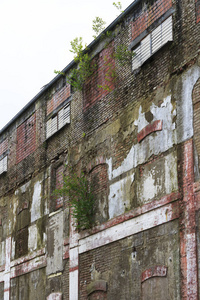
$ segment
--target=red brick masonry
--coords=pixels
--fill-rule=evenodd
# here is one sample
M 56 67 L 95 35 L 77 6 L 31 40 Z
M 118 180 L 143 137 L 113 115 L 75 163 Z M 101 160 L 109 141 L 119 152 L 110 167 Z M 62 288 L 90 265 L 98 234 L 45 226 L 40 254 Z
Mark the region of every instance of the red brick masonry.
M 137 138 L 138 142 L 142 141 L 145 137 L 153 132 L 157 131 L 161 131 L 162 129 L 162 122 L 161 120 L 157 120 L 155 121 L 151 124 L 149 124 L 145 127 L 138 133 Z

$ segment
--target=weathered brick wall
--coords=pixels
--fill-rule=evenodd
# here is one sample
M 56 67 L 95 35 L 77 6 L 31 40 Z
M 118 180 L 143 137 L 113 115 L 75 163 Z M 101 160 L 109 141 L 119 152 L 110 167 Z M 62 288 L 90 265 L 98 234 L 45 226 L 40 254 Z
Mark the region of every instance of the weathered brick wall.
M 22 124 L 17 128 L 17 152 L 16 163 L 18 163 L 31 154 L 35 151 L 36 145 L 36 128 L 35 124 L 36 120 L 35 119 L 36 117 L 34 113 L 31 117 L 30 117 Z
M 0 177 L 0 194 L 1 234 L 0 257 L 4 255 L 3 249 L 11 250 L 12 275 L 11 282 L 11 299 L 43 299 L 57 295 L 68 300 L 70 292 L 72 300 L 73 289 L 69 292 L 70 285 L 69 268 L 75 291 L 78 280 L 74 273 L 79 269 L 80 285 L 79 300 L 87 299 L 87 286 L 93 280 L 103 279 L 108 285 L 107 293 L 100 291 L 90 294 L 90 299 L 143 299 L 148 299 L 151 289 L 156 289 L 153 299 L 163 299 L 163 292 L 166 298 L 180 299 L 180 290 L 182 298 L 197 297 L 197 276 L 195 214 L 199 208 L 198 197 L 194 201 L 193 184 L 193 128 L 195 150 L 199 159 L 200 148 L 199 133 L 199 77 L 200 77 L 198 52 L 200 42 L 198 12 L 199 1 L 176 0 L 139 1 L 134 10 L 121 20 L 108 47 L 102 42 L 93 52 L 97 66 L 94 76 L 86 83 L 83 92 L 70 92 L 70 86 L 62 80 L 52 86 L 2 135 L 0 145 L 0 155 L 8 152 L 8 171 Z M 70 222 L 67 198 L 62 202 L 51 198 L 52 190 L 58 186 L 66 163 L 78 171 L 85 170 L 94 187 L 95 200 L 95 227 L 90 231 L 76 232 Z M 131 63 L 121 66 L 112 53 L 121 44 L 130 45 L 139 35 L 152 29 L 157 20 L 170 11 L 173 19 L 173 42 L 164 46 L 137 70 L 132 72 Z M 46 120 L 55 113 L 71 95 L 71 122 L 46 140 Z M 78 244 L 83 249 L 84 239 L 112 227 L 112 233 L 100 247 L 86 251 L 82 251 L 78 259 L 74 253 Z M 115 227 L 119 222 L 123 223 L 127 219 L 135 220 L 135 227 L 139 226 L 137 220 L 144 219 L 141 228 L 138 233 L 111 243 L 115 231 Z M 172 211 L 165 210 L 163 225 L 156 226 L 163 216 L 158 215 L 152 220 L 154 228 L 148 229 L 149 213 L 160 207 L 164 209 L 167 203 L 171 203 Z M 115 72 L 111 81 L 105 79 L 110 70 Z M 154 277 L 157 270 L 167 270 L 166 274 Z M 191 126 L 193 100 L 194 128 Z M 8 247 L 8 238 L 12 236 L 12 247 Z M 96 85 L 108 85 L 110 87 L 106 90 Z M 4 268 L 5 259 L 1 259 L 2 263 L 0 273 Z M 99 242 L 95 235 L 94 245 Z M 199 228 L 196 233 L 199 239 Z M 180 219 L 175 221 L 170 221 L 174 218 Z M 39 270 L 31 272 L 35 267 Z M 33 285 L 38 286 L 35 291 Z
M 3 153 L 4 155 L 4 151 L 5 153 L 8 149 L 8 138 L 7 138 L 1 142 L 0 145 L 0 157 Z
M 90 106 L 104 97 L 115 88 L 115 64 L 113 43 L 112 43 L 106 47 L 93 59 L 92 64 L 93 64 L 95 65 L 94 69 L 94 73 L 92 75 L 87 81 L 84 86 L 83 91 L 83 108 L 86 109 Z
M 200 1 L 199 0 L 195 0 L 196 10 L 196 22 L 198 23 L 200 20 Z
M 88 299 L 87 296 L 87 287 L 91 282 L 91 276 L 96 279 L 102 279 L 107 281 L 108 286 L 107 295 L 107 299 L 114 299 L 118 300 L 129 299 L 141 299 L 141 280 L 142 272 L 149 268 L 152 268 L 156 266 L 167 266 L 167 279 L 168 291 L 173 299 L 179 299 L 180 296 L 179 291 L 179 267 L 178 260 L 179 247 L 178 242 L 179 240 L 178 225 L 177 221 L 174 221 L 154 228 L 127 238 L 93 250 L 80 255 L 79 259 L 80 263 L 80 290 L 79 299 L 84 300 Z M 156 300 L 164 299 L 158 293 L 152 294 L 151 287 L 150 284 L 148 293 L 150 297 Z M 95 266 L 95 271 L 90 272 L 92 264 Z M 135 257 L 132 256 L 133 250 L 136 252 Z M 169 299 L 169 295 L 165 295 L 167 300 Z
M 63 299 L 65 300 L 69 300 L 69 260 L 67 260 L 69 259 L 65 260 L 64 265 L 64 269 L 62 277 L 62 282 L 63 290 L 62 288 L 63 294 Z
M 96 166 L 91 170 L 89 175 L 91 179 L 91 185 L 94 192 L 95 202 L 95 222 L 97 223 L 101 223 L 107 220 L 108 218 L 108 201 L 107 203 L 108 195 L 108 178 L 107 165 L 105 164 L 101 164 Z
M 141 9 L 142 1 L 139 5 L 141 6 L 138 9 L 138 11 L 136 10 L 133 22 L 132 23 L 132 38 L 133 40 L 146 30 L 146 29 L 158 19 L 167 11 L 172 7 L 172 0 L 159 0 L 155 1 L 146 1 L 143 5 L 145 6 Z
M 43 268 L 44 269 L 37 270 L 25 275 L 14 278 L 11 279 L 11 291 L 10 295 L 11 295 L 10 299 L 12 300 L 31 299 L 44 300 L 45 298 L 45 292 L 46 282 L 45 273 L 45 269 Z
M 47 101 L 47 115 L 48 115 L 54 111 L 59 105 L 63 103 L 66 99 L 70 97 L 71 93 L 70 86 L 71 85 L 67 84 L 65 85 L 57 91 L 51 96 L 50 100 Z
M 194 139 L 195 155 L 197 156 L 195 168 L 196 168 L 195 171 L 196 178 L 199 179 L 200 177 L 200 137 L 199 131 L 200 125 L 200 85 L 200 78 L 195 85 L 193 91 L 193 106 L 194 114 L 193 118 L 194 128 Z

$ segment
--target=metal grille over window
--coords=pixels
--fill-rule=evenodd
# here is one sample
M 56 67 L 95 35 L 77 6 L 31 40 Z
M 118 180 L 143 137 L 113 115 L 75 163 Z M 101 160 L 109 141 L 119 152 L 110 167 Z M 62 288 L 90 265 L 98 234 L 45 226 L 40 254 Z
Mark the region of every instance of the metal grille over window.
M 132 51 L 136 54 L 133 57 L 132 64 L 132 68 L 133 70 L 138 68 L 139 67 L 152 55 L 168 42 L 173 40 L 172 25 L 172 16 L 168 18 L 155 29 L 141 41 L 139 46 Z
M 48 138 L 51 136 L 66 124 L 70 124 L 70 104 L 68 104 L 62 108 L 56 115 L 49 119 L 46 123 L 46 138 Z
M 1 160 L 0 161 L 0 174 L 1 174 L 7 171 L 7 156 L 6 156 Z

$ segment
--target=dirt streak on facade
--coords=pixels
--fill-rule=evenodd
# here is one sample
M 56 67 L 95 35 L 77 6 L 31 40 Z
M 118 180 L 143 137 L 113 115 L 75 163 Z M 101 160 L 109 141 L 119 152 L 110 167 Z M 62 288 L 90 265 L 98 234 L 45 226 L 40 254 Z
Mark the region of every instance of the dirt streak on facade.
M 196 0 L 136 0 L 96 39 L 88 47 L 89 54 L 97 66 L 93 74 L 85 83 L 82 91 L 75 91 L 61 74 L 57 76 L 16 115 L 0 132 L 0 299 L 9 300 L 33 299 L 66 300 L 124 299 L 160 300 L 199 299 L 200 279 L 200 84 L 200 2 Z M 62 174 L 69 174 L 70 167 L 78 173 L 83 172 L 93 186 L 95 199 L 94 224 L 90 230 L 76 230 L 70 211 L 67 197 L 52 197 L 53 190 L 62 184 Z M 128 63 L 121 65 L 114 54 L 120 45 L 124 45 L 135 54 Z M 63 71 L 67 76 L 76 65 L 72 62 Z M 107 79 L 111 67 L 114 75 Z

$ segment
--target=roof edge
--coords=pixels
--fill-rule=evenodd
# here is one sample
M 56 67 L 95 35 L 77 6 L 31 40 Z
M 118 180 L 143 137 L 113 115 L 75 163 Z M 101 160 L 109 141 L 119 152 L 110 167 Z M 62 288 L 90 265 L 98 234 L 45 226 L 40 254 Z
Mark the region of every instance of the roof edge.
M 60 79 L 63 75 L 60 74 L 55 77 L 47 84 L 45 85 L 43 89 L 30 100 L 14 117 L 0 130 L 0 135 L 6 130 L 10 127 L 11 124 L 15 122 L 18 117 L 24 113 L 27 109 L 53 85 L 56 81 Z M 136 0 L 130 4 L 111 24 L 95 39 L 87 46 L 87 48 L 92 49 L 99 41 L 106 32 L 112 29 L 131 11 L 141 0 Z M 61 72 L 63 73 L 67 73 L 67 71 L 71 69 L 75 64 L 75 62 L 73 59 Z

